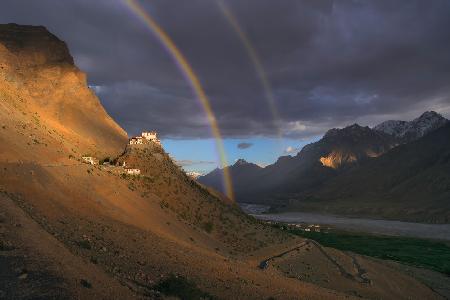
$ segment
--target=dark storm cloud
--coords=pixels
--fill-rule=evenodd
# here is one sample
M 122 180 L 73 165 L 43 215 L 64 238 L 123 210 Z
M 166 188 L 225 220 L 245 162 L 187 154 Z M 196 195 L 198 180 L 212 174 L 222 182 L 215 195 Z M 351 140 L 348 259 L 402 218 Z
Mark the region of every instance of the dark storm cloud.
M 252 143 L 242 142 L 243 143 L 239 143 L 237 146 L 238 149 L 247 149 L 253 146 L 253 144 Z
M 186 56 L 198 74 L 210 99 L 222 132 L 225 136 L 240 137 L 255 135 L 274 136 L 280 127 L 284 135 L 298 138 L 320 134 L 330 127 L 341 126 L 357 121 L 367 126 L 389 118 L 413 118 L 425 110 L 435 109 L 449 116 L 450 98 L 450 1 L 442 0 L 357 1 L 257 0 L 252 1 L 230 0 L 226 2 L 235 14 L 259 55 L 272 87 L 281 120 L 274 120 L 261 84 L 245 49 L 213 0 L 155 0 L 141 2 L 166 30 Z M 0 5 L 0 21 L 44 25 L 67 42 L 79 67 L 88 73 L 90 85 L 94 86 L 108 111 L 132 135 L 143 128 L 156 129 L 165 137 L 186 138 L 206 137 L 211 135 L 205 114 L 183 77 L 165 50 L 138 18 L 124 5 L 125 1 L 102 0 L 98 1 L 16 0 L 4 0 Z

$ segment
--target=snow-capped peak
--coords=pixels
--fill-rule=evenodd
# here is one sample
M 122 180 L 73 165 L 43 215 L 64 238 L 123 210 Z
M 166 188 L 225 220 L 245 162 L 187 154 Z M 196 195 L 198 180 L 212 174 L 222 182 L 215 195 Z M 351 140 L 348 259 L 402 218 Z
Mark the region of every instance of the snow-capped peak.
M 409 122 L 396 120 L 392 120 L 386 121 L 378 125 L 373 128 L 374 130 L 383 132 L 389 134 L 398 138 L 404 142 L 409 142 L 418 139 L 435 130 L 441 127 L 449 121 L 439 114 L 433 111 L 427 111 L 417 118 Z

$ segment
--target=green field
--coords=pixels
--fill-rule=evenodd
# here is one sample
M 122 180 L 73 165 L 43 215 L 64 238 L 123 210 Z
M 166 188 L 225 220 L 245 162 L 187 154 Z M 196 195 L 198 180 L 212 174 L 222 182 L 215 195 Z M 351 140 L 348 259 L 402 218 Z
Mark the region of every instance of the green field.
M 288 231 L 294 234 L 317 241 L 324 246 L 352 252 L 377 258 L 391 260 L 410 265 L 426 268 L 440 272 L 450 276 L 450 248 L 449 243 L 422 239 L 374 235 L 336 231 L 331 231 L 327 233 L 321 232 L 306 232 L 296 229 L 288 229 Z

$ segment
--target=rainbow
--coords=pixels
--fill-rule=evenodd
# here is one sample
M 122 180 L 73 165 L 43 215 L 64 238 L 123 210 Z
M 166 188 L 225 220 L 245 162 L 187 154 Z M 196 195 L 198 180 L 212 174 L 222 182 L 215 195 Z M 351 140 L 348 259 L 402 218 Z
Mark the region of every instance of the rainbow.
M 239 38 L 252 62 L 258 77 L 263 87 L 269 107 L 271 111 L 273 118 L 277 127 L 278 138 L 281 140 L 282 134 L 280 126 L 281 120 L 279 112 L 277 108 L 275 99 L 271 85 L 268 79 L 262 63 L 256 50 L 253 46 L 250 40 L 246 34 L 242 29 L 237 19 L 234 15 L 229 7 L 225 3 L 223 0 L 217 0 L 217 3 L 222 13 L 230 24 L 233 29 Z
M 223 178 L 226 194 L 230 199 L 234 199 L 234 194 L 231 177 L 228 166 L 227 158 L 223 143 L 223 140 L 218 126 L 217 121 L 209 100 L 204 90 L 198 77 L 185 57 L 170 37 L 136 0 L 124 0 L 128 7 L 143 21 L 146 26 L 156 37 L 171 56 L 190 85 L 194 93 L 200 102 L 205 112 L 213 134 L 220 161 L 223 171 Z

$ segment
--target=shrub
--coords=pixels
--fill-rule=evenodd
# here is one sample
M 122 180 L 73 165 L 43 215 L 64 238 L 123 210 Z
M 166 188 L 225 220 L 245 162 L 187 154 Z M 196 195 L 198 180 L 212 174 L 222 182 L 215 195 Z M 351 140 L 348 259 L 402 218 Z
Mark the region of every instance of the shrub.
M 134 184 L 132 183 L 134 182 L 130 182 L 128 185 L 129 190 L 134 191 L 136 190 L 136 188 Z
M 208 294 L 202 291 L 197 287 L 195 283 L 189 280 L 184 277 L 171 274 L 171 275 L 167 278 L 158 283 L 155 287 L 156 290 L 167 296 L 179 297 L 180 299 L 187 300 L 212 299 L 216 299 Z
M 15 248 L 12 244 L 12 243 L 5 241 L 0 241 L 0 251 L 11 251 L 15 249 Z
M 207 233 L 211 233 L 212 231 L 214 226 L 212 222 L 206 222 L 203 224 L 203 228 Z
M 91 248 L 90 242 L 86 240 L 83 240 L 76 243 L 79 247 L 80 247 L 84 249 L 90 250 Z
M 80 282 L 81 285 L 86 288 L 90 288 L 88 289 L 92 288 L 92 284 L 88 281 L 84 279 L 81 279 Z
M 160 206 L 162 209 L 167 208 L 169 208 L 169 203 L 163 200 L 160 201 Z
M 100 166 L 101 165 L 106 162 L 110 162 L 111 161 L 109 157 L 108 157 L 101 159 L 99 162 Z

